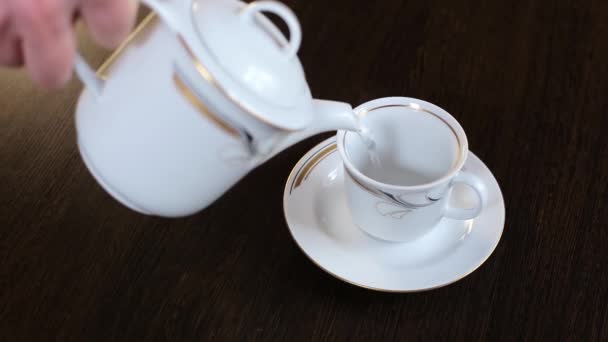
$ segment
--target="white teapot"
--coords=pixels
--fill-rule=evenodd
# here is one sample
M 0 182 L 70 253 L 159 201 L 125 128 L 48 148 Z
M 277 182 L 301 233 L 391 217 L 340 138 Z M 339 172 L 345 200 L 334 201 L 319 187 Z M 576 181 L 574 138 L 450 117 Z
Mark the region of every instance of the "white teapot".
M 81 58 L 77 59 L 76 72 L 86 86 L 78 102 L 76 117 L 78 144 L 83 160 L 96 179 L 113 197 L 132 209 L 145 214 L 169 217 L 178 217 L 193 214 L 207 207 L 250 171 L 290 145 L 318 133 L 341 129 L 357 129 L 357 120 L 350 104 L 312 99 L 297 53 L 301 40 L 301 29 L 297 18 L 289 8 L 276 1 L 261 1 L 248 4 L 234 0 L 143 0 L 164 22 L 146 36 L 145 40 L 129 45 L 111 67 L 105 80 L 98 77 Z M 261 12 L 272 12 L 284 20 L 291 33 L 288 41 Z

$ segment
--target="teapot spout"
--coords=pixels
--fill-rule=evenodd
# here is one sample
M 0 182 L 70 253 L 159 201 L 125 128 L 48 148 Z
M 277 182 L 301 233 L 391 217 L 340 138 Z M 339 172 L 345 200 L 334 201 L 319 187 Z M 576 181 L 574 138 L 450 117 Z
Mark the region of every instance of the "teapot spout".
M 279 152 L 301 141 L 321 133 L 340 130 L 358 131 L 358 122 L 357 117 L 350 104 L 340 102 L 324 100 L 318 100 L 314 99 L 312 109 L 314 112 L 314 120 L 310 123 L 308 127 L 298 131 L 290 132 L 283 136 L 278 145 L 275 151 Z
M 315 113 L 316 122 L 312 124 L 309 128 L 304 130 L 310 133 L 309 137 L 317 134 L 331 131 L 344 130 L 355 131 L 359 129 L 357 116 L 350 104 L 340 102 L 324 100 L 315 100 L 313 102 L 313 109 Z

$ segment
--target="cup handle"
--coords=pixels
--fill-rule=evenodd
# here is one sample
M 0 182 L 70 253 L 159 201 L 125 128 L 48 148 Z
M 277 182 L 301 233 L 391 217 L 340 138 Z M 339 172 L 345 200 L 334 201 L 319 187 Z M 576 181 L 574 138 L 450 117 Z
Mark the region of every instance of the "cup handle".
M 98 76 L 96 72 L 92 69 L 81 54 L 77 52 L 75 60 L 74 72 L 84 85 L 92 91 L 97 96 L 101 96 L 105 84 L 105 80 Z M 178 32 L 179 22 L 174 14 L 175 10 L 170 10 L 168 4 L 171 2 L 176 3 L 177 0 L 139 0 L 156 13 L 167 25 L 171 29 L 176 32 Z
M 482 180 L 477 176 L 466 171 L 462 171 L 452 179 L 450 186 L 452 187 L 457 184 L 463 184 L 468 186 L 476 192 L 478 199 L 477 205 L 473 208 L 456 208 L 447 201 L 446 206 L 444 209 L 444 216 L 455 219 L 462 220 L 468 220 L 477 217 L 487 205 L 488 196 L 486 187 Z
M 272 1 L 257 1 L 250 4 L 243 8 L 241 15 L 244 18 L 248 20 L 252 20 L 255 14 L 259 14 L 262 12 L 269 12 L 277 15 L 286 23 L 289 30 L 290 40 L 284 48 L 284 52 L 287 58 L 291 59 L 296 56 L 301 44 L 302 36 L 301 26 L 296 16 L 290 8 L 280 2 Z M 279 30 L 270 30 L 269 34 L 274 35 Z

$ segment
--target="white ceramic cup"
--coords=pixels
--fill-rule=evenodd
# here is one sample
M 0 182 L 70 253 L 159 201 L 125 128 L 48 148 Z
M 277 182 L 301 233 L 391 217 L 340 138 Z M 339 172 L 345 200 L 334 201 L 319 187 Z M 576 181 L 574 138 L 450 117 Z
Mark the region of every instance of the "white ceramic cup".
M 427 233 L 444 217 L 460 220 L 468 220 L 477 217 L 486 205 L 488 193 L 483 182 L 476 176 L 463 169 L 468 153 L 468 145 L 465 133 L 457 120 L 444 110 L 430 103 L 413 98 L 392 97 L 375 100 L 364 104 L 355 109 L 364 128 L 372 134 L 381 163 L 373 164 L 365 143 L 358 134 L 346 131 L 338 131 L 338 148 L 344 163 L 346 192 L 354 223 L 371 236 L 387 241 L 404 242 L 413 240 Z M 463 184 L 473 189 L 478 198 L 476 206 L 472 208 L 457 208 L 450 203 L 451 189 L 457 184 Z

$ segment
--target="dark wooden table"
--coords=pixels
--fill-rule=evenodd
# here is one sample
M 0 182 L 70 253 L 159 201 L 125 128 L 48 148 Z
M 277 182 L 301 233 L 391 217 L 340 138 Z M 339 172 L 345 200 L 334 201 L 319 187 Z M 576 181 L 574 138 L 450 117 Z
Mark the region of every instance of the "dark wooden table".
M 310 262 L 291 239 L 282 212 L 282 190 L 289 171 L 302 154 L 329 134 L 303 141 L 252 173 L 209 209 L 189 218 L 170 220 L 143 216 L 122 207 L 100 188 L 86 170 L 76 149 L 73 116 L 80 85 L 76 81 L 60 92 L 41 92 L 19 71 L 1 71 L 0 80 L 0 341 L 274 340 L 336 341 L 493 340 L 608 341 L 608 1 L 600 0 L 429 1 L 425 0 L 354 1 L 350 0 L 286 1 L 301 18 L 305 34 L 301 57 L 314 95 L 358 104 L 377 97 L 404 95 L 432 101 L 453 113 L 467 131 L 471 150 L 483 159 L 500 182 L 508 211 L 503 238 L 491 258 L 473 274 L 448 287 L 417 294 L 386 294 L 360 289 L 335 279 Z M 82 47 L 97 66 L 108 56 L 83 36 Z

